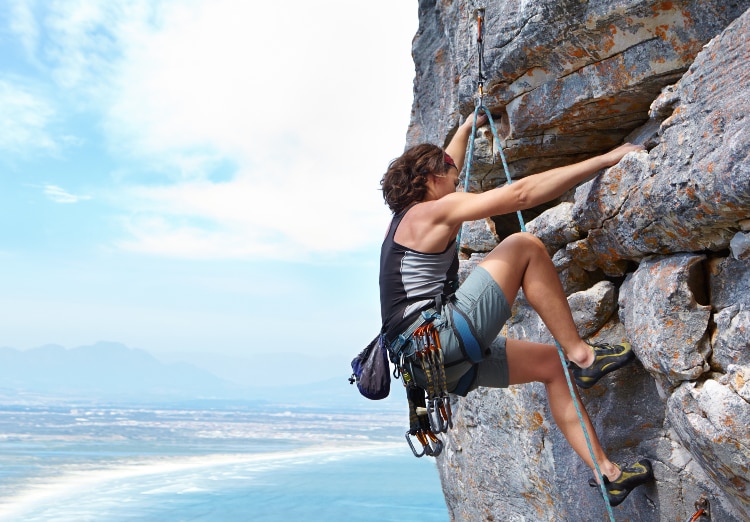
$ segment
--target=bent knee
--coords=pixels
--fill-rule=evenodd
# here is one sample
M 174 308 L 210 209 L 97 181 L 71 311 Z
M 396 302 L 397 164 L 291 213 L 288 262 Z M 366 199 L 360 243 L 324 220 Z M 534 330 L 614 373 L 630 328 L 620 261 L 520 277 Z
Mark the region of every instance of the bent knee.
M 539 238 L 528 232 L 517 232 L 505 238 L 496 248 L 504 247 L 505 248 L 509 248 L 526 251 L 533 250 L 547 252 L 545 245 Z

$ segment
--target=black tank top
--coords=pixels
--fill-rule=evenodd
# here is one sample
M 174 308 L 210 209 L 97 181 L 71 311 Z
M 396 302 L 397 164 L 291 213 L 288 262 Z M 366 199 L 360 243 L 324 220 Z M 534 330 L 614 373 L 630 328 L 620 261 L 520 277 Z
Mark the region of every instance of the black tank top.
M 408 207 L 393 218 L 381 248 L 379 281 L 380 285 L 381 317 L 384 331 L 389 339 L 393 339 L 413 322 L 417 313 L 434 305 L 437 297 L 445 297 L 454 293 L 457 287 L 459 261 L 454 240 L 450 242 L 446 249 L 439 253 L 424 253 L 409 249 L 395 242 L 394 237 L 401 220 L 411 207 Z

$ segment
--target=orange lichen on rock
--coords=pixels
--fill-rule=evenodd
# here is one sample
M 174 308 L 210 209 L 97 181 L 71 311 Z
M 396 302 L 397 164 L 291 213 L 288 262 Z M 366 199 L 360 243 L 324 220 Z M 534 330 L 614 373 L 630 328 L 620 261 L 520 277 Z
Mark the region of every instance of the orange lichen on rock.
M 655 26 L 654 30 L 655 34 L 662 40 L 667 41 L 670 39 L 670 26 L 666 24 Z
M 543 424 L 544 420 L 542 416 L 539 412 L 534 412 L 532 416 L 531 417 L 530 429 L 535 430 L 540 428 Z
M 671 1 L 667 1 L 665 0 L 653 6 L 653 10 L 656 12 L 657 11 L 672 11 L 674 8 L 674 3 Z
M 604 38 L 602 42 L 602 47 L 605 52 L 609 53 L 611 49 L 615 46 L 615 40 L 613 36 L 617 33 L 616 27 L 614 25 L 610 25 L 611 32 L 611 36 Z

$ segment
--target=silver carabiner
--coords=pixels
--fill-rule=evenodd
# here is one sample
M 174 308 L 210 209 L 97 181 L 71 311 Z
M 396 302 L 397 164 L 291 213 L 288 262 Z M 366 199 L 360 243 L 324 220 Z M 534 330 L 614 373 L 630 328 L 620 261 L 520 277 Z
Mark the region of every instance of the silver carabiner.
M 441 454 L 444 446 L 440 438 L 439 438 L 431 431 L 426 431 L 423 435 L 427 437 L 428 439 L 425 444 L 425 451 L 428 456 L 436 457 Z
M 425 455 L 426 451 L 426 446 L 423 446 L 421 453 L 417 452 L 417 451 L 412 442 L 410 435 L 411 435 L 409 430 L 407 430 L 405 434 L 405 437 L 415 457 L 420 458 Z
M 447 424 L 445 423 L 440 410 L 440 398 L 435 398 L 428 400 L 427 405 L 428 418 L 430 426 L 433 432 L 439 433 L 443 433 L 447 431 Z

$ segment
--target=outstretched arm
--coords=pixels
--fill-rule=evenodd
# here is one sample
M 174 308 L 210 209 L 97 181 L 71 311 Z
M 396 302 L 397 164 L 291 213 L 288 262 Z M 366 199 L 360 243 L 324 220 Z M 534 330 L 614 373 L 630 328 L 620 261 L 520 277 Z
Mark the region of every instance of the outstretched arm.
M 442 221 L 447 224 L 455 224 L 465 221 L 475 220 L 534 207 L 557 198 L 601 169 L 615 165 L 627 152 L 644 150 L 643 146 L 626 143 L 607 153 L 573 164 L 525 177 L 513 183 L 479 194 L 474 194 L 459 192 L 448 195 L 435 202 L 435 215 L 438 221 Z
M 472 127 L 474 119 L 474 112 L 467 117 L 467 118 L 459 127 L 445 150 L 451 157 L 454 161 L 460 174 L 464 163 L 468 141 L 471 136 Z M 477 120 L 477 128 L 487 122 L 487 116 L 482 113 Z

